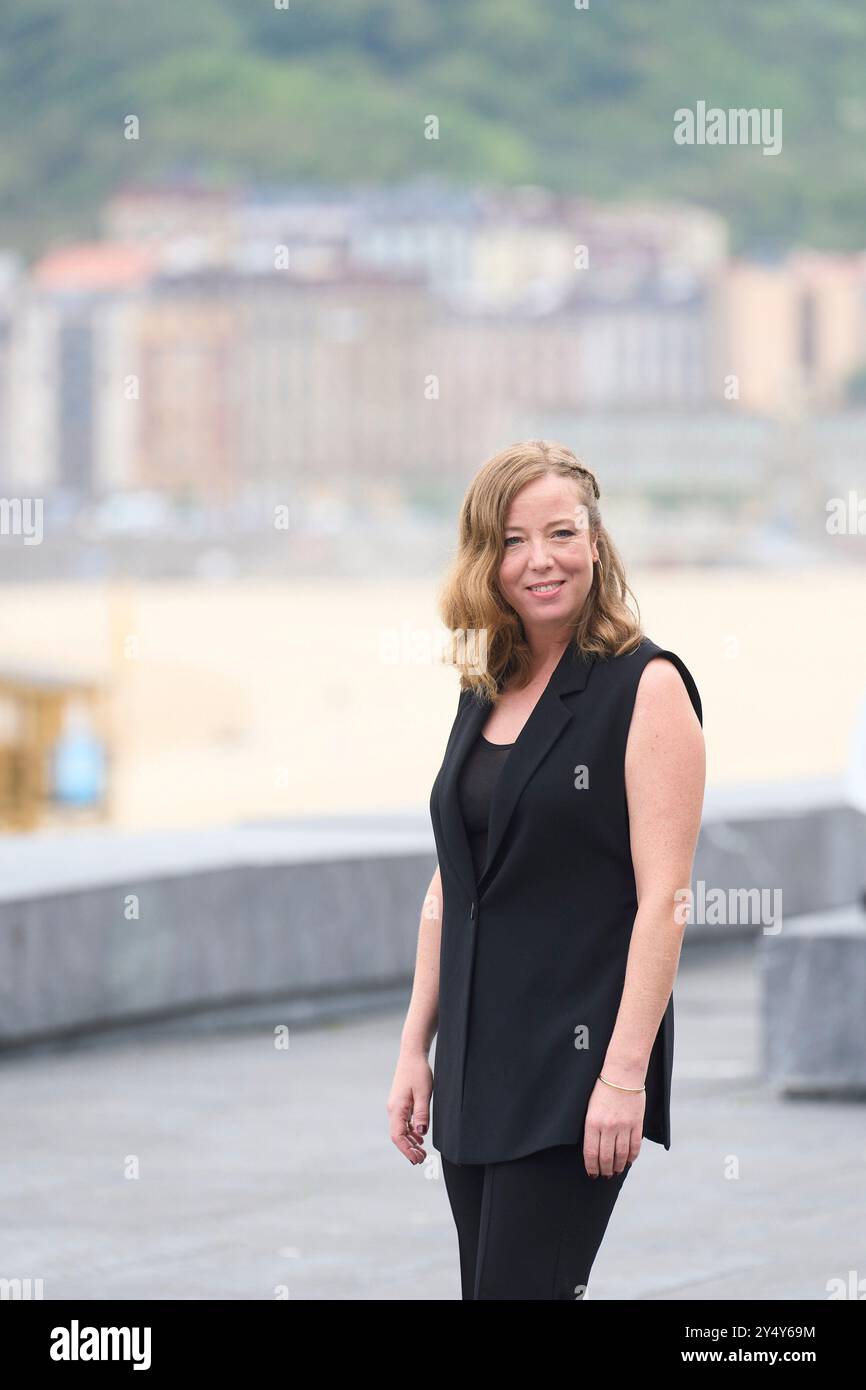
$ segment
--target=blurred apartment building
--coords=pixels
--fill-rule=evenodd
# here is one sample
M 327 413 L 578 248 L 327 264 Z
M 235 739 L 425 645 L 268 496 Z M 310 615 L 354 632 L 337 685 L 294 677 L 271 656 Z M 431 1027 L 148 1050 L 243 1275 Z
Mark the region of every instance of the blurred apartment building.
M 866 253 L 835 255 L 800 249 L 778 263 L 734 261 L 728 268 L 722 310 L 722 334 L 729 356 L 730 369 L 738 378 L 740 404 L 747 410 L 794 415 L 809 409 L 825 410 L 843 407 L 852 377 L 866 360 Z
M 6 284 L 0 299 L 0 449 L 6 488 L 95 498 L 127 489 L 154 489 L 221 507 L 247 497 L 287 500 L 315 482 L 464 475 L 529 416 L 739 411 L 773 417 L 843 405 L 850 379 L 864 361 L 864 257 L 797 252 L 774 266 L 730 259 L 724 219 L 687 203 L 599 205 L 537 189 L 457 191 L 424 182 L 390 190 L 215 191 L 181 187 L 120 189 L 104 208 L 103 241 L 57 248 Z
M 0 489 L 4 486 L 11 470 L 11 423 L 10 419 L 11 403 L 11 363 L 10 340 L 14 310 L 13 303 L 16 285 L 20 282 L 21 269 L 17 257 L 9 253 L 0 253 Z

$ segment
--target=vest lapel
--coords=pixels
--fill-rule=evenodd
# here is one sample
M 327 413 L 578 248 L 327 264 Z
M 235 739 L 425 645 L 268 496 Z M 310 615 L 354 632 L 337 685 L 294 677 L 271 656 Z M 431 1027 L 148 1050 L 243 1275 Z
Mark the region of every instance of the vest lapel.
M 491 709 L 490 703 L 471 695 L 466 700 L 442 776 L 441 795 L 441 832 L 454 871 L 469 898 L 475 901 L 477 894 L 471 850 L 458 798 L 458 778 L 464 762 Z
M 521 792 L 542 760 L 553 746 L 573 717 L 573 710 L 561 699 L 566 693 L 584 690 L 595 656 L 579 652 L 573 643 L 566 648 L 514 745 L 506 758 L 496 784 L 491 807 L 486 860 L 480 879 L 476 884 L 470 846 L 458 800 L 458 779 L 464 762 L 492 709 L 492 704 L 473 695 L 467 700 L 449 759 L 442 787 L 442 832 L 455 872 L 472 900 L 478 899 L 489 881 L 490 868 L 504 837 Z

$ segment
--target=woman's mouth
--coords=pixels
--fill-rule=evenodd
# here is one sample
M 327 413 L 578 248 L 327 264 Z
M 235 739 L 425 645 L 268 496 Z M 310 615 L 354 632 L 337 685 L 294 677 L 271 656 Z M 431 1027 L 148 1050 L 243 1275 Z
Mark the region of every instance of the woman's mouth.
M 527 587 L 530 592 L 538 596 L 548 596 L 558 592 L 564 583 L 564 579 L 559 581 L 548 581 Z

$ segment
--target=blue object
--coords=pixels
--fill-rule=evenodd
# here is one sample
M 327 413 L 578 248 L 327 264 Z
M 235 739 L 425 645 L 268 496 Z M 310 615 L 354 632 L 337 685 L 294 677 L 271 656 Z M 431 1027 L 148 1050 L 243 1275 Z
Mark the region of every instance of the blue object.
M 81 730 L 67 732 L 62 735 L 56 747 L 54 757 L 54 795 L 57 801 L 79 805 L 92 805 L 102 800 L 105 784 L 105 751 L 96 737 L 89 732 Z

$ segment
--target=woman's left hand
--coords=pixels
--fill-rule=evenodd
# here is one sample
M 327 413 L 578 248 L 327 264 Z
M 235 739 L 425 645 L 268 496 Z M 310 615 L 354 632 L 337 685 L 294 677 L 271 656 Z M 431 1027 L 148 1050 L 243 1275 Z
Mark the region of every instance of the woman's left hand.
M 627 1165 L 634 1162 L 640 1152 L 646 1099 L 645 1092 L 632 1093 L 617 1090 L 597 1079 L 588 1105 L 584 1133 L 583 1151 L 586 1170 L 590 1177 L 611 1177 L 622 1172 Z

